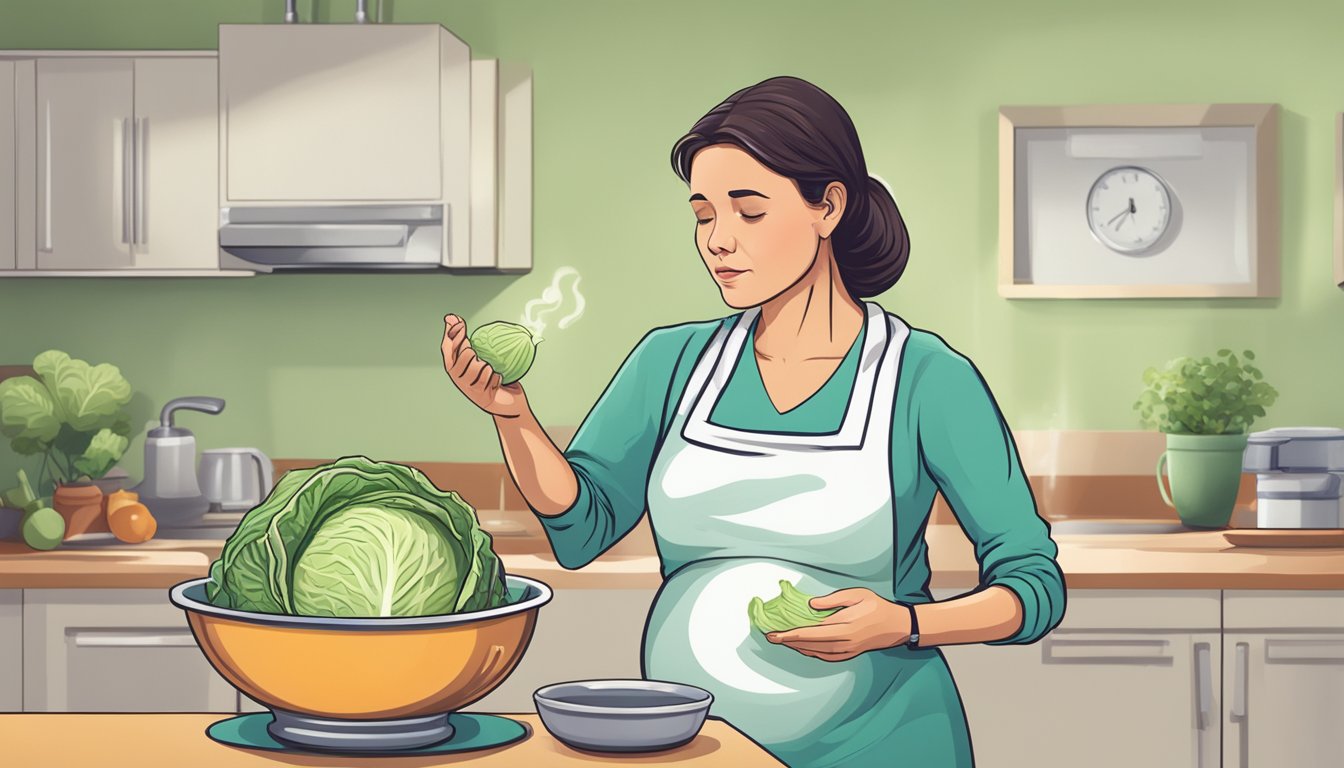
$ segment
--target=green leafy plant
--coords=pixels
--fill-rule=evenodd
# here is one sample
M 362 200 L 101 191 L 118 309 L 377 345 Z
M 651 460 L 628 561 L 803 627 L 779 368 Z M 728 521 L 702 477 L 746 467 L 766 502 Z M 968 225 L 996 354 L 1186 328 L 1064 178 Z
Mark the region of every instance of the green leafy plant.
M 36 376 L 13 377 L 0 382 L 0 432 L 11 439 L 11 448 L 21 456 L 42 455 L 42 461 L 37 483 L 40 493 L 45 494 L 57 484 L 73 481 L 80 477 L 101 478 L 123 457 L 129 443 L 131 423 L 124 409 L 132 396 L 131 386 L 117 367 L 106 363 L 93 365 L 57 350 L 49 350 L 38 355 L 32 363 Z
M 436 615 L 489 609 L 507 603 L 503 567 L 492 548 L 490 536 L 479 528 L 473 508 L 455 492 L 438 490 L 420 471 L 404 465 L 351 456 L 311 469 L 293 470 L 285 474 L 266 499 L 247 513 L 211 567 L 206 597 L 216 606 L 272 614 L 336 617 L 376 617 Z
M 1166 433 L 1209 435 L 1246 433 L 1257 417 L 1262 417 L 1277 398 L 1279 392 L 1263 380 L 1263 373 L 1251 363 L 1255 358 L 1253 351 L 1245 350 L 1241 361 L 1230 349 L 1219 349 L 1215 359 L 1206 357 L 1200 359 L 1184 356 L 1170 360 L 1163 369 L 1149 368 L 1143 374 L 1144 390 L 1134 405 L 1144 423 Z

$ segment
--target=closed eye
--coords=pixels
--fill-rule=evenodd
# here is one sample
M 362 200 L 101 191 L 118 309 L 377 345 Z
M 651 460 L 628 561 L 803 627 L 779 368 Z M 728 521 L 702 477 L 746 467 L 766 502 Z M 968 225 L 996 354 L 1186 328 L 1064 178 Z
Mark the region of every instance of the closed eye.
M 750 215 L 744 213 L 740 214 L 742 218 L 751 221 L 755 221 L 760 219 L 764 217 L 765 213 L 762 213 L 754 215 Z
M 714 219 L 710 218 L 697 218 L 697 223 L 700 225 L 704 225 L 709 223 Z

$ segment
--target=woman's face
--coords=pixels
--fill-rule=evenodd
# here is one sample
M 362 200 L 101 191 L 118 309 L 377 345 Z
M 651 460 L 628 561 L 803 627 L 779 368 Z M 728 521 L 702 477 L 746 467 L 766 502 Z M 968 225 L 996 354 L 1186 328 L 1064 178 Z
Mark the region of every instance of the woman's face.
M 690 204 L 696 218 L 695 235 L 697 247 L 726 304 L 739 309 L 762 304 L 796 284 L 814 265 L 822 239 L 830 236 L 843 210 L 843 186 L 833 182 L 821 204 L 812 207 L 803 197 L 794 181 L 770 170 L 745 151 L 733 145 L 716 144 L 697 152 L 692 161 L 690 180 Z

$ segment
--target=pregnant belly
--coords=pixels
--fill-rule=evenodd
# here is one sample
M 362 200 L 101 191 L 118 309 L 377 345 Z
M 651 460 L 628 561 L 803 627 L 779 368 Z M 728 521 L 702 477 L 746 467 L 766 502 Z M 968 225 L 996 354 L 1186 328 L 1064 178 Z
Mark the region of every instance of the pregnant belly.
M 873 691 L 884 690 L 891 677 L 894 659 L 872 652 L 844 662 L 825 662 L 769 641 L 750 625 L 746 607 L 753 597 L 768 599 L 779 594 L 779 580 L 787 580 L 809 595 L 822 595 L 847 587 L 866 586 L 883 595 L 886 591 L 875 585 L 858 583 L 851 578 L 785 561 L 737 558 L 696 562 L 674 573 L 663 586 L 651 610 L 644 646 L 645 670 L 650 678 L 699 685 L 716 696 L 710 713 L 725 719 L 764 745 L 775 745 L 812 737 L 860 712 Z

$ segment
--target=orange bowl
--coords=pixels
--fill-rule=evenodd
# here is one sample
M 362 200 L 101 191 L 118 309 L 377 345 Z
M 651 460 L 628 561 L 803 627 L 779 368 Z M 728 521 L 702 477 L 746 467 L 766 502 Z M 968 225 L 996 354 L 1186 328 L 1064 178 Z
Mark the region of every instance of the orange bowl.
M 239 690 L 270 708 L 277 719 L 269 729 L 276 738 L 311 747 L 361 748 L 350 733 L 371 734 L 368 749 L 404 748 L 434 743 L 452 735 L 446 715 L 482 698 L 500 684 L 518 664 L 532 637 L 539 608 L 552 598 L 552 590 L 542 582 L 506 574 L 509 603 L 493 609 L 449 615 L 384 618 L 334 618 L 265 614 L 211 606 L 204 594 L 208 577 L 178 584 L 169 592 L 172 603 L 185 611 L 195 639 L 212 666 Z

